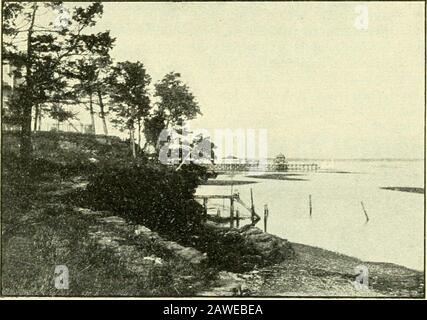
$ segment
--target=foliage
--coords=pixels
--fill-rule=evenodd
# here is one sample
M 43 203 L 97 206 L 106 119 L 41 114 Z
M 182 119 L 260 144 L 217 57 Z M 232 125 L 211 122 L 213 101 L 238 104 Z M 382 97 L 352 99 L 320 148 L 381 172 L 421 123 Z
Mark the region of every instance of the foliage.
M 176 124 L 184 122 L 184 121 L 194 119 L 199 114 L 201 114 L 199 106 L 194 96 L 190 91 L 188 85 L 182 83 L 180 73 L 171 72 L 165 76 L 162 80 L 155 85 L 155 96 L 160 98 L 160 102 L 158 104 L 159 113 L 164 114 L 168 123 Z
M 58 104 L 54 104 L 52 107 L 52 109 L 50 111 L 50 116 L 54 119 L 60 122 L 63 122 L 69 119 L 71 119 L 75 117 L 76 115 L 77 114 L 70 111 L 65 110 L 63 107 Z
M 160 100 L 156 104 L 156 110 L 145 121 L 144 133 L 148 142 L 153 146 L 157 146 L 159 136 L 162 130 L 169 127 L 169 126 L 182 125 L 185 121 L 195 119 L 197 115 L 201 114 L 200 108 L 194 96 L 187 85 L 182 82 L 180 73 L 171 72 L 164 76 L 162 80 L 155 84 L 155 92 L 154 96 Z
M 166 119 L 165 115 L 162 114 L 156 111 L 153 115 L 144 119 L 144 133 L 147 143 L 151 145 L 156 147 L 157 146 L 159 137 L 161 133 L 165 126 Z
M 94 26 L 103 13 L 103 5 L 98 2 L 90 4 L 84 7 L 73 7 L 64 24 L 56 25 L 52 22 L 48 23 L 41 16 L 56 11 L 65 5 L 61 2 L 2 2 L 3 23 L 2 28 L 5 32 L 2 44 L 2 58 L 14 67 L 13 75 L 21 80 L 16 86 L 14 104 L 9 111 L 18 114 L 17 119 L 21 127 L 21 147 L 22 160 L 25 164 L 30 159 L 32 150 L 31 134 L 32 111 L 34 106 L 49 103 L 66 103 L 73 98 L 73 93 L 68 89 L 70 85 L 69 69 L 73 67 L 74 63 L 90 52 L 105 52 L 110 44 L 107 33 L 89 34 L 86 29 Z
M 148 93 L 148 86 L 151 82 L 151 78 L 146 71 L 144 65 L 140 62 L 132 62 L 127 61 L 123 62 L 119 62 L 113 69 L 110 81 L 112 88 L 112 97 L 114 104 L 112 109 L 115 113 L 116 117 L 114 120 L 115 125 L 122 130 L 133 130 L 137 121 L 148 114 L 150 109 L 150 101 Z
M 196 188 L 206 176 L 206 169 L 192 165 L 183 167 L 181 172 L 164 166 L 138 163 L 128 166 L 124 165 L 120 167 L 106 168 L 99 174 L 92 177 L 87 188 L 88 199 L 96 209 L 110 210 L 116 213 L 161 233 L 179 239 L 186 239 L 189 234 L 193 234 L 200 228 L 202 217 L 202 207 L 193 198 Z

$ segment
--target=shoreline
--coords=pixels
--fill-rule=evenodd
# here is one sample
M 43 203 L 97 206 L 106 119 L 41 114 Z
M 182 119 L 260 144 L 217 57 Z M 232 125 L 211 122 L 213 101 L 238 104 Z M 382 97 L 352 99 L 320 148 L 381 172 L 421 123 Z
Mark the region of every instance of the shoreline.
M 49 174 L 32 181 L 26 195 L 27 202 L 23 201 L 21 187 L 14 178 L 16 173 L 13 168 L 7 171 L 4 185 L 2 238 L 4 258 L 2 284 L 5 295 L 76 296 L 159 296 L 184 297 L 213 296 L 293 297 L 297 296 L 316 297 L 328 296 L 343 297 L 379 296 L 388 297 L 421 297 L 424 292 L 424 273 L 387 262 L 363 262 L 359 259 L 322 248 L 290 242 L 295 252 L 294 256 L 266 265 L 262 263 L 239 273 L 225 271 L 212 261 L 207 264 L 203 263 L 205 252 L 172 241 L 122 219 L 112 212 L 93 211 L 86 209 L 75 211 L 74 207 L 80 204 L 77 191 L 86 189 L 86 176 L 72 176 L 64 178 L 56 174 Z M 52 266 L 62 265 L 65 261 L 72 277 L 70 290 L 66 292 L 58 291 L 52 285 Z M 366 292 L 354 288 L 355 273 L 354 268 L 361 263 L 368 266 L 371 287 Z M 230 264 L 239 257 L 230 257 Z M 243 249 L 248 245 L 245 240 L 242 244 Z M 236 286 L 244 289 L 236 293 Z
M 214 286 L 202 292 L 202 296 L 230 296 L 230 292 L 237 287 L 241 287 L 246 297 L 336 297 L 340 298 L 353 297 L 375 297 L 424 298 L 424 276 L 423 272 L 392 263 L 384 262 L 373 262 L 363 261 L 357 258 L 318 247 L 298 243 L 290 242 L 296 253 L 295 259 L 243 273 L 220 272 L 219 278 Z M 357 289 L 354 284 L 357 274 L 354 268 L 362 264 L 369 269 L 369 289 Z
M 67 295 L 95 296 L 105 294 L 117 296 L 159 296 L 190 297 L 209 296 L 213 297 L 230 296 L 261 297 L 295 297 L 299 296 L 314 297 L 330 296 L 341 297 L 381 296 L 386 297 L 421 297 L 424 291 L 424 278 L 423 273 L 403 266 L 381 262 L 363 262 L 370 270 L 370 289 L 363 291 L 355 289 L 353 282 L 355 278 L 354 267 L 362 263 L 360 259 L 317 247 L 291 242 L 296 257 L 263 267 L 256 267 L 247 272 L 235 273 L 216 269 L 214 265 L 205 265 L 192 262 L 202 261 L 204 254 L 194 248 L 171 243 L 159 236 L 153 244 L 153 232 L 144 234 L 145 227 L 138 227 L 108 212 L 74 211 L 57 201 L 85 185 L 80 181 L 64 181 L 57 183 L 50 181 L 44 183 L 36 191 L 42 198 L 34 203 L 36 207 L 27 215 L 16 215 L 16 211 L 10 212 L 10 218 L 5 221 L 5 268 L 3 287 L 5 294 L 31 294 L 50 296 L 58 294 L 50 282 L 51 266 L 67 259 L 70 270 L 82 269 L 86 272 L 73 275 L 73 283 L 79 286 L 69 291 Z M 38 273 L 22 273 L 20 260 L 16 260 L 15 246 L 22 248 L 18 255 L 25 257 L 33 257 L 32 264 L 37 267 Z M 55 249 L 58 255 L 46 257 L 36 254 L 40 250 L 50 250 L 52 244 L 42 241 L 53 234 L 55 239 Z M 40 227 L 36 228 L 31 224 L 16 230 L 16 225 L 28 219 L 38 221 Z M 109 275 L 112 269 L 118 278 L 108 276 L 104 279 L 98 275 Z M 138 279 L 143 279 L 144 285 L 142 288 Z M 236 292 L 236 288 L 242 288 L 241 292 Z M 34 286 L 27 288 L 32 282 Z

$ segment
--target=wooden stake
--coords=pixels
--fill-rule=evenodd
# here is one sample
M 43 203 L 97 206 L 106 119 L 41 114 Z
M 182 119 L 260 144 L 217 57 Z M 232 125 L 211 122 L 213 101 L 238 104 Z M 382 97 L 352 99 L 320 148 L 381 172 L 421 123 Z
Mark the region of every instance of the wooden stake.
M 264 207 L 264 232 L 267 232 L 267 224 L 269 212 L 267 204 L 265 204 Z
M 369 217 L 365 208 L 363 201 L 361 201 L 361 205 L 365 215 L 366 220 L 366 224 L 369 220 Z
M 239 228 L 239 211 L 236 207 L 236 227 Z
M 312 196 L 310 193 L 309 198 L 309 213 L 311 219 L 312 216 Z
M 232 198 L 230 198 L 230 228 L 233 228 L 234 226 L 234 199 Z
M 253 199 L 253 192 L 251 187 L 250 191 L 251 195 L 251 219 L 253 223 L 255 219 L 255 211 Z

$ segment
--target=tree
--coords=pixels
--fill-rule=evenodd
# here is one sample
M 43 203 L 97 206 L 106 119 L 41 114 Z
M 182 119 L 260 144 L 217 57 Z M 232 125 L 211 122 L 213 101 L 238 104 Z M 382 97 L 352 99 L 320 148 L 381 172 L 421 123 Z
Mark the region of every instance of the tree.
M 159 148 L 158 142 L 161 132 L 165 129 L 165 125 L 166 119 L 164 115 L 158 112 L 154 112 L 152 115 L 144 119 L 144 134 L 146 141 L 144 148 L 145 149 L 147 145 L 149 145 L 153 146 L 157 151 Z
M 70 111 L 65 110 L 63 107 L 58 104 L 53 104 L 52 108 L 50 110 L 49 109 L 51 118 L 57 120 L 58 124 L 58 131 L 59 129 L 59 123 L 61 123 L 70 119 L 71 119 L 75 118 L 76 114 Z
M 99 114 L 103 122 L 104 135 L 108 135 L 108 131 L 106 123 L 106 114 L 104 101 L 104 97 L 108 91 L 108 81 L 109 73 L 112 62 L 109 53 L 113 46 L 115 39 L 110 36 L 109 31 L 86 38 L 85 44 L 85 55 L 83 55 L 81 60 L 74 62 L 72 68 L 67 74 L 71 78 L 78 80 L 73 88 L 76 95 L 76 99 L 82 99 L 82 101 L 89 110 L 91 118 L 91 123 L 94 134 L 95 132 L 95 113 L 94 108 L 95 100 L 98 100 L 100 110 Z
M 3 2 L 3 27 L 4 36 L 2 47 L 3 59 L 7 59 L 16 69 L 15 74 L 22 77 L 23 81 L 14 91 L 15 96 L 13 100 L 19 102 L 15 105 L 21 129 L 21 141 L 20 148 L 21 160 L 25 168 L 31 158 L 32 152 L 31 134 L 32 112 L 35 107 L 47 102 L 58 102 L 69 99 L 73 96 L 67 90 L 69 80 L 64 73 L 74 61 L 79 60 L 92 40 L 95 48 L 100 35 L 92 35 L 83 33 L 89 28 L 95 26 L 97 18 L 102 17 L 103 7 L 101 3 L 93 3 L 84 7 L 74 7 L 71 12 L 60 21 L 60 25 L 52 23 L 43 23 L 41 16 L 49 12 L 56 11 L 63 6 L 62 2 Z
M 108 84 L 109 75 L 111 70 L 110 66 L 111 64 L 111 60 L 101 60 L 99 66 L 101 73 L 98 77 L 95 87 L 96 93 L 97 94 L 100 111 L 99 114 L 102 120 L 103 124 L 103 130 L 105 135 L 108 135 L 108 129 L 106 120 L 106 116 L 108 112 L 105 109 L 105 100 L 109 96 L 110 88 Z
M 164 78 L 155 85 L 155 96 L 160 100 L 156 104 L 156 111 L 145 121 L 144 132 L 147 142 L 149 142 L 158 149 L 157 141 L 162 130 L 171 126 L 178 125 L 182 125 L 185 121 L 194 119 L 201 114 L 200 108 L 194 96 L 187 85 L 182 82 L 180 73 L 171 72 L 164 76 Z
M 132 153 L 135 158 L 136 156 L 135 139 L 134 135 L 137 124 L 139 131 L 141 122 L 149 113 L 151 109 L 148 89 L 151 79 L 142 63 L 138 61 L 134 62 L 127 61 L 118 63 L 113 69 L 109 82 L 112 90 L 111 97 L 114 104 L 112 109 L 116 117 L 112 121 L 121 131 L 129 130 Z

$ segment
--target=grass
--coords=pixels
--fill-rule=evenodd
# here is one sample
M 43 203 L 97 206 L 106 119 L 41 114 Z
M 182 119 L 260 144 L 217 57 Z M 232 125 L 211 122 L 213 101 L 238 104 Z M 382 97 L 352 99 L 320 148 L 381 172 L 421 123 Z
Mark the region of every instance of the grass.
M 148 266 L 146 272 L 138 273 L 130 271 L 123 258 L 107 248 L 101 249 L 89 236 L 92 227 L 101 228 L 94 217 L 81 215 L 72 210 L 70 203 L 61 196 L 61 191 L 69 187 L 69 181 L 65 181 L 58 176 L 49 175 L 40 180 L 31 182 L 24 188 L 18 182 L 18 178 L 7 172 L 3 175 L 2 216 L 2 294 L 8 296 L 161 296 L 192 295 L 205 280 L 201 270 L 193 268 L 183 261 L 160 252 L 149 243 L 138 241 L 138 252 L 147 256 L 162 254 L 165 264 Z M 69 270 L 70 281 L 68 290 L 56 289 L 54 285 L 55 274 L 54 270 L 57 265 L 66 265 Z M 129 233 L 124 240 L 131 245 L 137 245 Z M 192 285 L 187 280 L 188 278 L 192 279 Z

